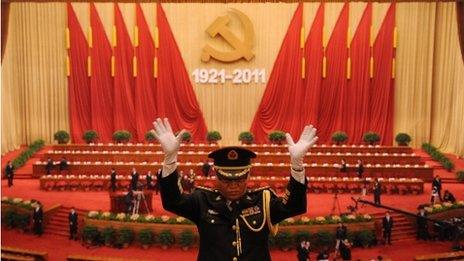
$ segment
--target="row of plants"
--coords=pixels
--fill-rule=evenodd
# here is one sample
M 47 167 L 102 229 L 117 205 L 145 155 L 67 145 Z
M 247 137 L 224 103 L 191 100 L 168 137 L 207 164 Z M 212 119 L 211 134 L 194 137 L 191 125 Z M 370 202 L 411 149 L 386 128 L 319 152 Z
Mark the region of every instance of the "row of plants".
M 31 145 L 29 145 L 28 149 L 24 151 L 17 157 L 12 161 L 12 163 L 15 169 L 16 169 L 24 165 L 29 159 L 34 154 L 43 147 L 45 143 L 44 140 L 39 139 L 39 140 L 34 141 Z
M 33 210 L 39 203 L 38 201 L 34 199 L 28 200 L 24 200 L 21 198 L 13 198 L 4 196 L 4 197 L 1 198 L 1 204 L 9 205 L 25 209 L 26 210 Z
M 282 250 L 288 250 L 298 245 L 302 240 L 311 241 L 311 249 L 319 250 L 326 247 L 333 248 L 335 247 L 335 233 L 327 231 L 319 231 L 315 233 L 311 233 L 303 230 L 292 233 L 288 231 L 283 231 L 279 232 L 274 236 L 269 236 L 269 244 L 271 248 L 279 248 Z M 347 234 L 347 239 L 356 247 L 368 247 L 376 244 L 376 239 L 374 231 L 370 230 L 362 230 L 358 231 L 349 231 Z
M 427 207 L 424 207 L 425 211 L 432 214 L 437 213 L 443 212 L 448 210 L 453 209 L 464 208 L 464 201 L 458 201 L 455 203 L 445 202 L 441 204 L 435 204 L 431 206 Z
M 9 229 L 18 229 L 22 231 L 26 231 L 29 230 L 30 224 L 30 214 L 22 213 L 18 211 L 11 209 L 9 209 L 2 213 L 2 225 Z
M 422 149 L 431 156 L 434 160 L 439 162 L 447 171 L 452 171 L 454 168 L 454 163 L 447 157 L 434 146 L 429 143 L 423 143 L 422 145 Z
M 142 229 L 137 233 L 129 228 L 116 229 L 112 227 L 106 227 L 100 230 L 96 226 L 86 225 L 82 231 L 82 238 L 89 244 L 103 244 L 110 247 L 125 248 L 136 241 L 145 249 L 155 244 L 158 244 L 164 248 L 170 247 L 176 243 L 182 247 L 185 251 L 189 247 L 195 244 L 196 236 L 194 232 L 190 230 L 184 230 L 176 237 L 171 230 L 163 230 L 156 234 L 151 229 Z
M 90 211 L 87 216 L 89 219 L 104 220 L 117 221 L 124 222 L 147 223 L 155 223 L 178 224 L 194 224 L 189 220 L 182 217 L 170 217 L 166 215 L 158 217 L 151 215 L 146 215 L 134 214 L 130 215 L 123 213 L 116 213 L 96 211 Z M 349 223 L 356 223 L 367 222 L 372 221 L 372 217 L 367 214 L 360 214 L 356 215 L 344 215 L 340 216 L 336 215 L 328 216 L 322 216 L 314 218 L 302 217 L 297 219 L 293 218 L 289 218 L 279 223 L 284 226 L 297 225 L 314 225 L 337 224 L 338 222 Z

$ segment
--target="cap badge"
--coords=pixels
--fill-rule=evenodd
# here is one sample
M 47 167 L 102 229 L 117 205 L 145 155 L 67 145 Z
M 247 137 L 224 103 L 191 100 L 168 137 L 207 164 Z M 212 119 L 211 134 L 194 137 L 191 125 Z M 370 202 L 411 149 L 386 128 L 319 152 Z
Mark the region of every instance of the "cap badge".
M 231 150 L 231 152 L 230 150 L 227 156 L 229 160 L 237 160 L 238 158 L 238 154 L 235 150 Z

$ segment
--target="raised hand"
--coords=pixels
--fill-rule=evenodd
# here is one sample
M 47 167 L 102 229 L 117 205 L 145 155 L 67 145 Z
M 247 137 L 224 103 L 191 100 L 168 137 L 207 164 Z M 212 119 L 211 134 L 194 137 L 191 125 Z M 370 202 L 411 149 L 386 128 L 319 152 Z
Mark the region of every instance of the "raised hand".
M 173 132 L 170 124 L 167 118 L 164 118 L 164 121 L 158 118 L 153 122 L 154 130 L 152 130 L 156 138 L 160 143 L 163 151 L 165 155 L 164 164 L 171 164 L 177 161 L 177 156 L 181 141 L 181 137 L 185 131 L 183 128 L 176 137 Z
M 311 125 L 306 125 L 297 143 L 295 144 L 290 134 L 286 132 L 286 139 L 288 144 L 288 148 L 291 158 L 291 164 L 293 169 L 298 170 L 303 170 L 303 159 L 308 150 L 315 144 L 318 139 L 316 135 L 316 129 Z

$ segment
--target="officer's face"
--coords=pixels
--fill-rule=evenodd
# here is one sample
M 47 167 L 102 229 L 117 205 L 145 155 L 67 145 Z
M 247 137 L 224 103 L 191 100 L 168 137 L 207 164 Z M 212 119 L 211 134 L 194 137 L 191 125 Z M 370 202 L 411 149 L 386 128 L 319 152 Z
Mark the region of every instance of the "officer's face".
M 246 177 L 239 179 L 231 180 L 218 178 L 217 181 L 217 185 L 216 183 L 217 188 L 224 197 L 229 200 L 234 201 L 240 199 L 246 191 L 246 187 L 248 179 L 248 175 L 246 175 Z

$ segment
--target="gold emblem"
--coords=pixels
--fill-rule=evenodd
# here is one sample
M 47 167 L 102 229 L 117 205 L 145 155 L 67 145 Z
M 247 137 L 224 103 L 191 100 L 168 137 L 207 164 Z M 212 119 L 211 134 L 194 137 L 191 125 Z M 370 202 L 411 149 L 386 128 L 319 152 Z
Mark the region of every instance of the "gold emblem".
M 238 154 L 235 150 L 231 150 L 231 152 L 230 150 L 227 156 L 229 160 L 237 160 L 238 158 Z
M 231 19 L 229 16 L 220 16 L 207 28 L 206 32 L 213 38 L 219 35 L 235 50 L 228 52 L 219 51 L 207 44 L 203 49 L 201 60 L 204 62 L 208 62 L 211 58 L 211 57 L 219 61 L 226 62 L 232 62 L 243 58 L 249 61 L 254 57 L 252 50 L 254 38 L 254 33 L 253 26 L 249 18 L 243 13 L 235 9 L 231 9 L 234 14 L 238 17 L 242 24 L 244 29 L 244 40 L 242 41 L 233 33 L 231 31 L 227 26 Z

